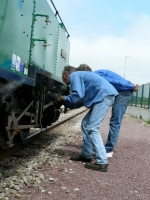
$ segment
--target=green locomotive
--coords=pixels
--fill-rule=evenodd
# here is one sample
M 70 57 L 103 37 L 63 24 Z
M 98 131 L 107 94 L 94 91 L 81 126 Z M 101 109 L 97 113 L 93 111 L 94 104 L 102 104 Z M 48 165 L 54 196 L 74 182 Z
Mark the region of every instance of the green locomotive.
M 59 109 L 48 96 L 49 92 L 53 93 L 68 94 L 70 90 L 62 83 L 61 74 L 65 65 L 68 65 L 69 61 L 69 53 L 70 49 L 69 36 L 68 32 L 52 0 L 1 0 L 0 3 L 0 145 L 3 149 L 8 148 L 14 144 L 17 140 L 26 140 L 29 134 L 30 128 L 43 128 L 49 126 L 58 119 L 60 114 Z

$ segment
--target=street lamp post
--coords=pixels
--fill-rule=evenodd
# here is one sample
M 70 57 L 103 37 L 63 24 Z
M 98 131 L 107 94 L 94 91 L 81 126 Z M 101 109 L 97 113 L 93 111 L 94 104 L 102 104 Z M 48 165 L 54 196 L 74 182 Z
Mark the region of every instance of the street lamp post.
M 125 56 L 125 62 L 124 73 L 124 77 L 125 79 L 125 75 L 126 65 L 126 59 L 131 56 Z

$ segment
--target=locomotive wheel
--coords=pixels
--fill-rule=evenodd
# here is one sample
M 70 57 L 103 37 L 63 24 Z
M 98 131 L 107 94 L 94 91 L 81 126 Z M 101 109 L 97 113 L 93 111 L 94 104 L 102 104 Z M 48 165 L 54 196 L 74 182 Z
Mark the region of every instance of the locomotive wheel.
M 57 120 L 55 120 L 57 116 L 56 111 L 53 109 L 55 108 L 52 109 L 53 113 L 53 119 L 52 123 L 53 123 Z
M 42 127 L 44 128 L 51 125 L 51 123 L 53 123 L 58 120 L 60 114 L 59 110 L 54 108 L 55 107 L 50 107 L 46 109 L 45 110 L 43 116 L 42 122 L 40 123 L 42 123 Z
M 12 130 L 8 130 L 6 125 L 5 124 L 1 124 L 0 127 L 0 147 L 4 150 L 8 149 L 9 147 L 10 149 L 9 145 L 14 144 L 17 142 L 15 137 L 14 136 L 14 131 Z M 11 121 L 10 127 L 12 126 L 12 122 Z
M 45 109 L 43 116 L 43 118 L 41 122 L 42 123 L 42 127 L 45 128 L 48 126 L 50 126 L 52 122 L 53 118 L 53 113 L 51 108 L 46 108 L 48 109 Z
M 52 123 L 56 122 L 58 119 L 60 115 L 59 109 L 57 109 L 53 107 L 52 109 L 53 113 L 53 119 Z
M 17 138 L 22 141 L 25 141 L 27 138 L 29 134 L 30 130 L 30 127 L 29 129 L 20 129 L 20 132 L 17 134 Z M 24 116 L 20 119 L 19 124 L 20 125 L 29 125 L 30 123 L 30 117 L 26 116 Z
M 60 115 L 60 113 L 58 109 L 54 110 L 55 114 L 55 118 L 53 122 L 56 122 L 58 119 Z
M 0 125 L 0 145 L 1 149 L 5 150 L 9 148 L 7 144 L 8 139 L 6 137 L 6 129 L 4 125 Z
M 4 150 L 8 149 L 9 147 L 7 144 L 8 140 L 9 140 L 7 136 L 6 129 L 5 121 L 7 117 L 5 116 L 0 116 L 0 147 Z
M 29 98 L 28 100 L 28 96 L 27 96 L 25 91 L 24 90 L 20 90 L 17 94 L 18 108 L 24 110 L 28 104 Z M 29 135 L 30 128 L 28 129 L 22 129 L 18 130 L 21 132 L 17 133 L 16 138 L 17 136 L 17 140 L 21 141 L 25 141 L 26 140 L 28 135 Z M 28 125 L 32 122 L 29 120 L 31 120 L 29 116 L 24 116 L 19 120 L 18 124 L 21 125 Z
M 57 117 L 56 122 L 58 120 L 60 115 L 60 111 L 58 109 L 57 112 Z

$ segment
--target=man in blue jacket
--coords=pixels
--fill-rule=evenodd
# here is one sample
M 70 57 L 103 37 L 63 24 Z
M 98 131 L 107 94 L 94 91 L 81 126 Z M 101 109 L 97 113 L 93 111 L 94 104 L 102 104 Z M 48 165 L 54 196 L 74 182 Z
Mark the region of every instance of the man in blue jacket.
M 116 96 L 115 101 L 112 107 L 112 115 L 110 120 L 110 124 L 108 137 L 107 141 L 105 145 L 106 153 L 107 157 L 112 157 L 114 148 L 118 140 L 119 133 L 122 122 L 123 116 L 124 115 L 129 102 L 131 98 L 132 91 L 133 91 L 137 92 L 138 88 L 138 84 L 134 85 L 129 81 L 126 80 L 116 73 L 109 70 L 98 70 L 93 72 L 104 78 L 115 87 L 119 94 L 120 95 Z M 81 64 L 77 69 L 77 71 L 92 71 L 92 70 L 89 66 L 85 64 Z
M 81 125 L 83 137 L 82 148 L 80 156 L 72 156 L 70 160 L 90 162 L 86 163 L 85 167 L 90 169 L 99 171 L 106 172 L 108 167 L 108 162 L 105 149 L 102 138 L 99 132 L 100 126 L 107 112 L 114 102 L 115 96 L 119 94 L 114 87 L 106 80 L 95 73 L 91 72 L 83 71 L 76 71 L 76 68 L 70 66 L 66 66 L 62 73 L 63 82 L 70 86 L 72 91 L 71 95 L 65 96 L 57 96 L 55 103 L 61 105 L 63 104 L 69 108 L 73 109 L 74 108 L 78 108 L 84 105 L 90 110 L 83 119 Z M 92 153 L 94 149 L 96 163 L 89 163 L 92 161 Z

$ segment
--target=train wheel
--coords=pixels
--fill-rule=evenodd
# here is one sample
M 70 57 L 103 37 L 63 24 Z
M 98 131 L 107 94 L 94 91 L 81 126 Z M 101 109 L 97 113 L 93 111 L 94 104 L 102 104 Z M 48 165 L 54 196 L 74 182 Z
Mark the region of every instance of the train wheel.
M 52 123 L 53 123 L 57 120 L 54 120 L 57 118 L 57 114 L 55 110 L 53 109 L 55 108 L 52 108 L 53 114 L 53 119 Z
M 4 112 L 2 112 L 2 115 L 0 117 L 0 147 L 4 150 L 9 148 L 9 145 L 7 143 L 9 140 L 8 136 L 6 132 L 7 132 L 6 129 L 6 122 L 8 118 L 8 117 L 5 116 Z M 6 106 L 5 104 L 4 106 Z
M 25 141 L 27 138 L 29 134 L 30 130 L 30 128 L 26 129 L 20 129 L 20 131 L 17 135 L 17 138 L 22 141 Z M 26 116 L 24 116 L 20 119 L 19 124 L 20 125 L 29 125 L 30 123 L 30 117 Z
M 29 102 L 28 95 L 27 97 L 26 91 L 22 90 L 20 90 L 17 94 L 18 109 L 24 110 L 27 106 Z M 21 141 L 25 141 L 27 138 L 29 134 L 30 130 L 30 128 L 28 129 L 20 129 L 16 136 L 17 138 L 17 140 Z M 31 122 L 31 118 L 28 116 L 24 116 L 19 120 L 18 125 L 29 125 Z
M 7 137 L 6 139 L 6 127 L 5 126 L 1 124 L 0 127 L 0 147 L 4 150 L 8 149 L 10 147 L 7 145 L 8 139 Z
M 46 127 L 51 125 L 51 123 L 55 122 L 56 114 L 53 107 L 52 106 L 47 108 L 46 108 L 43 114 L 43 118 L 41 122 L 42 123 L 42 127 L 45 128 L 46 128 Z
M 57 117 L 56 122 L 59 118 L 60 116 L 60 110 L 57 110 Z
M 58 109 L 54 110 L 55 113 L 55 117 L 54 122 L 55 122 L 59 119 L 60 113 Z
M 1 122 L 0 129 L 0 144 L 1 148 L 5 150 L 6 149 L 11 148 L 9 147 L 17 142 L 15 139 L 15 135 L 16 135 L 15 131 L 7 128 L 7 123 L 4 123 L 5 120 L 9 121 L 8 120 L 8 117 L 10 116 L 6 116 L 4 117 L 5 119 L 3 122 L 2 124 Z M 13 122 L 10 122 L 9 127 L 11 128 L 13 126 Z

